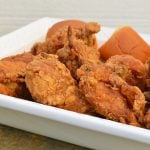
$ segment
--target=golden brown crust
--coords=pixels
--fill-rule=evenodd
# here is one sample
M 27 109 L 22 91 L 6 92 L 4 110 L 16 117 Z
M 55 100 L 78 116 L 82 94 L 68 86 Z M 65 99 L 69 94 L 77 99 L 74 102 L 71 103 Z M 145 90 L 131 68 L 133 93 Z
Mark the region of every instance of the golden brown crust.
M 26 70 L 26 65 L 33 59 L 33 55 L 29 53 L 25 53 L 21 54 L 9 57 L 3 58 L 0 62 L 0 81 L 1 83 L 12 82 L 10 81 L 17 82 L 23 82 L 24 80 L 24 78 Z
M 146 85 L 146 78 L 147 70 L 145 65 L 139 60 L 130 55 L 115 55 L 108 59 L 105 64 L 111 68 L 115 72 L 124 80 L 129 84 L 132 85 L 137 86 L 141 89 L 144 90 Z
M 108 119 L 109 119 L 125 123 L 139 126 L 139 125 L 138 121 L 142 123 L 143 120 L 142 120 L 145 103 L 144 95 L 142 93 L 137 87 L 131 86 L 129 85 L 116 74 L 112 70 L 112 69 L 107 66 L 103 65 L 99 66 L 96 66 L 92 71 L 88 72 L 87 72 L 81 76 L 80 77 L 80 89 L 82 90 L 90 104 L 92 104 L 95 108 L 97 113 L 104 116 Z M 136 117 L 140 118 L 137 120 Z M 130 103 L 128 102 L 132 102 L 132 104 Z
M 100 61 L 100 55 L 98 49 L 96 48 L 95 47 L 96 42 L 93 34 L 97 33 L 100 29 L 100 26 L 96 23 L 92 22 L 90 23 L 86 23 L 84 27 L 85 28 L 75 28 L 71 26 L 65 26 L 56 32 L 53 36 L 43 43 L 39 43 L 32 48 L 32 51 L 35 55 L 42 52 L 43 51 L 47 53 L 53 54 L 57 54 L 59 56 L 59 60 L 66 65 L 66 66 L 71 72 L 72 76 L 76 78 L 76 71 L 82 64 L 87 63 L 92 63 L 92 64 L 101 62 Z
M 69 70 L 65 67 L 65 65 L 59 62 L 56 55 L 50 55 L 42 53 L 41 54 L 41 55 L 36 56 L 34 60 L 30 63 L 28 64 L 26 78 L 25 77 L 26 84 L 34 100 L 39 102 L 45 104 L 65 109 L 83 113 L 87 112 L 89 110 L 89 106 L 87 102 L 82 98 L 82 96 L 77 87 L 75 81 L 72 77 Z
M 25 89 L 26 88 L 24 82 L 25 75 L 26 73 L 26 69 L 27 63 L 31 61 L 33 59 L 33 55 L 30 53 L 23 53 L 18 55 L 4 58 L 1 60 L 0 61 L 0 93 L 3 94 L 11 96 L 20 97 L 18 98 L 23 98 L 25 97 L 27 93 Z
M 86 45 L 82 40 L 77 40 L 73 38 L 72 39 L 69 44 L 69 45 L 63 48 L 58 50 L 56 54 L 58 55 L 60 61 L 65 64 L 67 68 L 71 71 L 72 76 L 75 78 L 77 78 L 76 73 L 77 69 L 82 65 L 85 64 L 89 64 L 93 65 L 101 63 L 100 62 L 100 55 L 97 49 L 94 48 Z

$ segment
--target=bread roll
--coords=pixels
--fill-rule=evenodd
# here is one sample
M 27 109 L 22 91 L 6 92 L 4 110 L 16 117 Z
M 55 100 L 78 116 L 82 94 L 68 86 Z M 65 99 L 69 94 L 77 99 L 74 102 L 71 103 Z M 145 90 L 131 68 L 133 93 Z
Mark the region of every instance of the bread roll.
M 49 38 L 62 28 L 66 26 L 70 26 L 74 28 L 81 29 L 79 28 L 84 28 L 85 26 L 85 22 L 78 20 L 63 20 L 65 21 L 61 21 L 53 25 L 48 31 L 46 38 Z
M 147 44 L 131 27 L 127 26 L 126 26 L 124 27 L 123 27 L 114 32 L 112 36 L 99 48 L 99 50 L 101 54 L 102 59 L 106 60 L 110 57 L 114 55 L 128 54 L 131 55 L 136 58 L 140 60 L 144 63 L 150 56 L 150 45 Z

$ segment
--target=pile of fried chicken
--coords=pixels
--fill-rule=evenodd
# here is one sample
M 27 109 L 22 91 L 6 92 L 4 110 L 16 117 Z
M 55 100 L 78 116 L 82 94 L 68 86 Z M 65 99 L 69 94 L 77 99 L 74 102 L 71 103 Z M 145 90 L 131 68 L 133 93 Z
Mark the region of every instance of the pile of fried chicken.
M 52 106 L 76 112 L 97 116 L 111 120 L 127 124 L 150 129 L 150 94 L 149 90 L 150 84 L 150 63 L 149 59 L 145 64 L 132 56 L 128 55 L 116 55 L 111 57 L 105 61 L 101 59 L 95 34 L 100 31 L 100 25 L 94 22 L 84 23 L 78 27 L 71 24 L 61 26 L 56 31 L 51 32 L 53 27 L 49 29 L 45 41 L 43 42 L 36 43 L 29 52 L 25 52 L 17 55 L 4 58 L 0 60 L 0 93 L 6 95 L 20 98 L 35 101 L 43 104 Z

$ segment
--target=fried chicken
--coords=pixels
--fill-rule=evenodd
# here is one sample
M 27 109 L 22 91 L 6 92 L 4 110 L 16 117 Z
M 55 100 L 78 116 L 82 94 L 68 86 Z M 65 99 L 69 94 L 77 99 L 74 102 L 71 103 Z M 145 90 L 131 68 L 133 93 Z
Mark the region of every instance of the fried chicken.
M 57 31 L 51 38 L 47 38 L 45 42 L 38 43 L 33 46 L 32 51 L 33 54 L 36 55 L 42 52 L 48 53 L 51 54 L 56 54 L 57 50 L 62 48 L 67 45 L 69 41 L 68 36 L 68 28 L 72 28 L 72 33 L 74 38 L 84 41 L 85 44 L 91 47 L 97 48 L 97 43 L 96 38 L 94 34 L 98 32 L 100 30 L 100 26 L 96 23 L 88 23 L 86 24 L 85 24 L 84 28 L 77 28 L 68 26 L 64 26 Z
M 28 63 L 32 60 L 33 56 L 31 53 L 23 53 L 18 55 L 4 58 L 1 60 L 0 61 L 0 93 L 3 94 L 16 97 L 22 98 L 26 97 L 28 92 L 27 93 L 26 87 L 24 81 L 26 71 L 26 67 Z
M 36 56 L 34 60 L 28 64 L 27 69 L 25 81 L 28 88 L 34 100 L 41 103 L 61 108 L 77 112 L 84 113 L 88 112 L 90 110 L 90 106 L 84 99 L 84 97 L 77 88 L 75 80 L 72 77 L 69 70 L 65 67 L 65 65 L 58 61 L 57 57 L 58 56 L 50 54 L 42 53 L 40 55 Z
M 39 43 L 32 48 L 32 53 L 35 55 L 40 54 L 38 53 L 44 52 L 52 54 L 55 54 L 59 56 L 59 60 L 66 65 L 66 67 L 70 70 L 73 77 L 76 78 L 76 71 L 83 63 L 87 62 L 94 63 L 98 63 L 100 62 L 99 57 L 100 59 L 100 55 L 98 50 L 95 45 L 96 41 L 95 42 L 96 39 L 94 34 L 98 32 L 100 30 L 100 26 L 96 23 L 92 23 L 94 22 L 90 23 L 86 23 L 84 28 L 74 28 L 70 26 L 66 26 L 62 28 L 58 31 L 54 35 L 49 38 L 43 43 Z
M 83 64 L 89 64 L 93 65 L 101 63 L 100 62 L 100 55 L 97 49 L 93 48 L 94 47 L 90 47 L 86 45 L 85 45 L 83 41 L 74 39 L 72 38 L 70 41 L 69 45 L 63 48 L 58 50 L 56 54 L 58 55 L 60 61 L 65 64 L 67 68 L 71 71 L 72 76 L 75 78 L 77 78 L 76 75 L 76 70 Z
M 10 96 L 27 99 L 31 99 L 35 101 L 43 104 L 60 108 L 76 112 L 94 115 L 94 114 L 107 119 L 136 126 L 150 128 L 150 107 L 147 106 L 150 105 L 150 60 L 145 64 L 130 55 L 114 55 L 105 62 L 101 62 L 100 58 L 100 54 L 98 50 L 98 45 L 95 34 L 100 31 L 100 26 L 95 22 L 86 23 L 76 20 L 69 20 L 67 21 L 63 21 L 56 24 L 48 31 L 45 41 L 35 44 L 32 48 L 30 52 L 27 52 L 14 56 L 7 57 L 0 60 L 0 93 Z
M 113 56 L 107 60 L 105 64 L 111 68 L 115 72 L 124 80 L 129 84 L 132 85 L 137 86 L 141 89 L 143 90 L 145 89 L 146 81 L 146 68 L 144 64 L 139 60 L 133 57 L 134 56 L 126 55 L 117 55 Z
M 102 115 L 108 119 L 124 123 L 131 124 L 137 126 L 139 126 L 139 122 L 143 124 L 142 116 L 143 118 L 143 113 L 145 105 L 145 101 L 144 96 L 138 87 L 132 86 L 127 83 L 120 77 L 114 72 L 111 70 L 113 69 L 106 65 L 102 65 L 94 66 L 93 68 L 89 67 L 88 69 L 87 64 L 85 67 L 83 66 L 78 70 L 78 74 L 80 78 L 80 82 L 79 85 L 82 92 L 84 93 L 87 100 L 91 105 L 95 108 L 96 112 Z

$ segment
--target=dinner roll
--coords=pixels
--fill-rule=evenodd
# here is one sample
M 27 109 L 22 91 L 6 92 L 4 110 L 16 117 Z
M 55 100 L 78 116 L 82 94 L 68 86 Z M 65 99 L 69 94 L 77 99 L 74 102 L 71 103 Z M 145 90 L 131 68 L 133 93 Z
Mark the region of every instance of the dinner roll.
M 57 32 L 57 31 L 65 26 L 70 26 L 74 28 L 80 28 L 78 29 L 86 27 L 85 26 L 85 22 L 78 20 L 63 20 L 65 21 L 61 21 L 53 25 L 48 31 L 46 38 L 49 38 Z
M 144 63 L 150 56 L 150 45 L 147 44 L 140 36 L 140 35 L 130 27 L 129 26 L 125 26 L 121 28 L 114 32 L 112 36 L 99 48 L 99 50 L 101 54 L 102 59 L 106 60 L 110 57 L 114 55 L 128 54 L 131 55 L 136 58 L 140 60 Z

